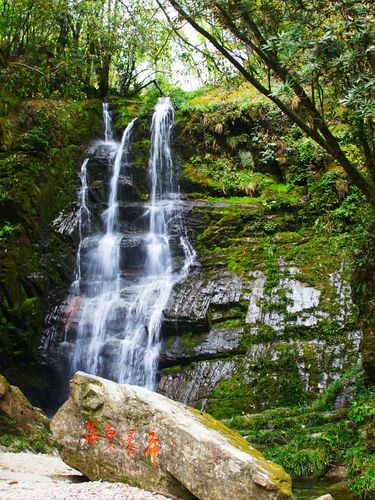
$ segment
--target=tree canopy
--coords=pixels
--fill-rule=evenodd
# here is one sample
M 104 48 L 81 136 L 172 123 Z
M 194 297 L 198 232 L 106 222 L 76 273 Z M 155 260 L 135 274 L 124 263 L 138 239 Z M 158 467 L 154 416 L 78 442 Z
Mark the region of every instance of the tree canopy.
M 344 169 L 352 181 L 365 195 L 371 204 L 375 206 L 374 89 L 375 48 L 373 44 L 375 28 L 371 2 L 350 0 L 312 2 L 303 0 L 279 1 L 258 0 L 226 1 L 212 1 L 198 0 L 192 1 L 168 0 L 178 14 L 175 23 L 184 18 L 203 37 L 208 40 L 215 51 L 216 57 L 229 61 L 235 71 L 272 101 L 310 137 L 331 155 Z
M 9 93 L 23 93 L 25 97 L 56 97 L 67 96 L 78 97 L 98 95 L 104 97 L 111 87 L 116 91 L 126 95 L 135 93 L 162 71 L 168 56 L 168 41 L 164 26 L 156 17 L 156 7 L 145 0 L 0 0 L 0 83 L 6 87 Z M 27 86 L 21 83 L 27 78 Z

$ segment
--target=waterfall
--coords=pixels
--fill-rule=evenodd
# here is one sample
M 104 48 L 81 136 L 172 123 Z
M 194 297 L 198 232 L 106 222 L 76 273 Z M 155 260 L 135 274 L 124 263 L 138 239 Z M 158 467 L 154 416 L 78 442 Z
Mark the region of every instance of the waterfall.
M 175 187 L 175 177 L 170 148 L 171 129 L 174 123 L 174 110 L 169 98 L 159 99 L 155 108 L 151 128 L 151 145 L 149 167 L 149 171 L 151 186 L 151 203 L 145 214 L 149 219 L 149 230 L 144 239 L 146 250 L 146 263 L 144 275 L 140 277 L 137 287 L 137 291 L 130 306 L 124 332 L 124 337 L 116 364 L 118 368 L 115 377 L 119 382 L 139 384 L 153 389 L 155 385 L 155 380 L 160 344 L 160 333 L 163 311 L 168 301 L 173 286 L 180 276 L 172 273 L 172 269 L 169 227 L 171 220 L 179 210 L 178 204 L 179 200 Z
M 114 226 L 118 216 L 118 206 L 117 197 L 119 177 L 124 154 L 128 155 L 130 151 L 131 136 L 136 120 L 135 118 L 126 128 L 123 134 L 121 142 L 115 157 L 112 176 L 110 184 L 110 192 L 109 196 L 108 209 L 103 213 L 103 217 L 106 221 L 106 234 L 108 235 L 113 234 Z M 112 131 L 110 135 L 112 137 Z
M 151 144 L 149 158 L 149 177 L 150 185 L 149 202 L 127 203 L 121 199 L 120 186 L 131 170 L 131 146 L 136 120 L 132 121 L 125 129 L 120 143 L 114 143 L 111 114 L 107 104 L 103 104 L 103 118 L 104 140 L 99 143 L 97 155 L 108 158 L 111 174 L 108 180 L 107 206 L 101 213 L 99 230 L 92 221 L 94 217 L 88 207 L 89 185 L 86 178 L 90 173 L 91 158 L 86 158 L 81 167 L 81 188 L 79 192 L 79 244 L 76 261 L 76 276 L 71 288 L 67 309 L 69 319 L 64 338 L 64 352 L 69 352 L 69 376 L 78 370 L 102 376 L 119 382 L 140 385 L 155 389 L 160 348 L 163 313 L 174 285 L 189 273 L 196 260 L 196 254 L 187 237 L 182 215 L 182 205 L 171 149 L 171 135 L 175 119 L 173 106 L 169 98 L 162 98 L 156 103 L 151 126 Z M 134 205 L 141 215 L 132 221 L 128 211 L 134 209 Z
M 104 140 L 107 144 L 108 143 L 113 141 L 112 118 L 111 114 L 109 110 L 109 106 L 108 103 L 103 103 L 102 107 L 103 109 L 104 134 Z
M 81 256 L 82 244 L 84 232 L 90 230 L 90 223 L 91 215 L 87 205 L 88 201 L 87 167 L 89 159 L 87 157 L 82 164 L 80 174 L 81 186 L 78 195 L 79 200 L 78 221 L 79 243 L 77 252 L 75 280 L 71 286 L 71 295 L 78 295 L 81 281 Z
M 123 134 L 122 139 L 115 156 L 110 184 L 108 207 L 102 214 L 102 219 L 106 221 L 104 233 L 87 238 L 86 242 L 91 248 L 88 258 L 87 266 L 89 271 L 88 297 L 83 301 L 83 307 L 77 330 L 77 338 L 74 351 L 72 367 L 74 372 L 80 370 L 95 374 L 100 374 L 100 351 L 107 337 L 107 322 L 112 311 L 119 299 L 120 273 L 120 242 L 123 235 L 115 231 L 115 223 L 117 219 L 118 204 L 117 199 L 118 183 L 123 157 L 127 158 L 130 152 L 131 136 L 136 119 L 134 119 L 126 128 Z M 109 114 L 108 108 L 103 107 L 105 128 L 112 122 L 106 118 Z M 106 137 L 112 137 L 112 130 L 105 129 L 105 143 L 111 142 Z

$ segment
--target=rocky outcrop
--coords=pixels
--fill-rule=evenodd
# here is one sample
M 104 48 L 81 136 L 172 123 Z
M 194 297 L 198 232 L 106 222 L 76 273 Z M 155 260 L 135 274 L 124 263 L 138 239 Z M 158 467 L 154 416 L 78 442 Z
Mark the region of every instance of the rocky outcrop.
M 97 377 L 77 372 L 71 384 L 72 392 L 70 399 L 62 406 L 52 421 L 53 434 L 60 446 L 61 457 L 69 465 L 79 470 L 91 479 L 101 479 L 126 482 L 146 489 L 187 499 L 198 498 L 209 500 L 235 498 L 239 500 L 251 498 L 261 499 L 282 499 L 291 497 L 291 480 L 281 467 L 265 459 L 261 453 L 250 446 L 244 439 L 209 416 L 140 387 L 119 384 Z
M 234 375 L 237 367 L 237 360 L 224 360 L 212 361 L 204 360 L 193 364 L 186 369 L 182 370 L 175 374 L 166 372 L 162 377 L 159 384 L 158 391 L 162 394 L 167 396 L 177 401 L 204 409 L 210 397 L 212 392 L 220 381 L 224 381 Z
M 15 434 L 23 436 L 27 438 L 32 436 L 34 438 L 44 433 L 49 432 L 49 420 L 45 414 L 38 408 L 32 406 L 18 387 L 10 385 L 4 376 L 0 375 L 0 434 Z
M 222 314 L 220 311 L 226 310 L 231 306 L 235 307 L 239 305 L 239 300 L 241 296 L 242 286 L 241 278 L 234 273 L 226 272 L 219 272 L 212 275 L 194 274 L 187 277 L 184 281 L 179 283 L 175 286 L 164 313 L 164 328 L 173 328 L 174 332 L 184 332 L 190 329 L 207 331 L 210 322 L 209 311 L 209 307 L 212 314 L 212 319 L 217 320 L 223 317 L 228 317 L 228 314 Z
M 210 243 L 205 241 L 205 247 L 197 254 L 203 268 L 175 285 L 164 313 L 163 331 L 165 339 L 160 358 L 161 374 L 158 391 L 168 397 L 209 411 L 219 417 L 233 416 L 242 412 L 248 413 L 261 411 L 270 407 L 304 402 L 324 389 L 358 358 L 360 348 L 361 332 L 355 320 L 350 288 L 340 259 L 330 262 L 329 271 L 321 275 L 309 271 L 312 261 L 299 268 L 282 258 L 268 262 L 263 258 L 253 261 L 253 269 L 234 271 L 219 269 L 222 264 L 215 251 L 209 260 L 206 249 Z M 192 226 L 201 231 L 198 222 L 207 215 L 205 206 L 203 212 L 196 203 L 189 215 Z M 214 224 L 220 227 L 217 217 L 222 208 L 212 208 Z M 197 241 L 211 231 L 211 226 L 197 234 Z M 226 248 L 220 258 L 231 258 Z M 228 218 L 229 207 L 225 207 L 225 218 Z M 232 209 L 235 216 L 238 211 L 237 205 Z

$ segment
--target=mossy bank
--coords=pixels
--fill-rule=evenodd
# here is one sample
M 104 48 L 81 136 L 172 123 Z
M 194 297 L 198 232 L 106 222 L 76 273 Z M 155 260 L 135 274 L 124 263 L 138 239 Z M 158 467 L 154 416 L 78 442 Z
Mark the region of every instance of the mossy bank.
M 83 152 L 89 141 L 101 133 L 101 103 L 97 101 L 37 101 L 3 100 L 0 111 L 1 216 L 0 229 L 0 251 L 1 255 L 0 280 L 0 370 L 15 384 L 19 385 L 32 399 L 41 402 L 46 382 L 41 375 L 38 351 L 46 313 L 51 308 L 51 292 L 59 293 L 59 287 L 64 287 L 71 276 L 74 265 L 74 241 L 62 238 L 52 223 L 62 210 L 71 208 L 74 213 L 80 160 Z

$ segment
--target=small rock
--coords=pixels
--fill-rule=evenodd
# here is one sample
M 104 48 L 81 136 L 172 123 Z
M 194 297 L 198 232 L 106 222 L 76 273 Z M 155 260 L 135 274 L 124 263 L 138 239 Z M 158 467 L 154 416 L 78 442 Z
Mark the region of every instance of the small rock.
M 345 479 L 349 477 L 348 469 L 344 466 L 338 466 L 329 470 L 325 477 L 335 479 Z
M 8 433 L 15 433 L 27 437 L 31 434 L 35 435 L 42 430 L 49 430 L 49 419 L 40 409 L 31 405 L 19 388 L 9 384 L 5 377 L 0 374 L 0 413 L 11 421 L 14 422 L 11 429 L 8 429 Z

